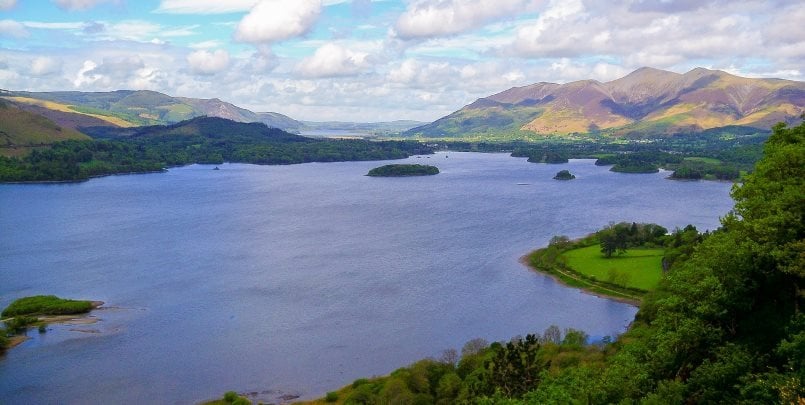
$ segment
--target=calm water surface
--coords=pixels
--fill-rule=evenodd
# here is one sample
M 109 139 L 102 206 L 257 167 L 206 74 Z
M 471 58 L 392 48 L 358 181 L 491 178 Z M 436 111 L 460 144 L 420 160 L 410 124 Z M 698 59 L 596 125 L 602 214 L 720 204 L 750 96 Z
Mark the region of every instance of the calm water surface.
M 282 166 L 222 165 L 219 171 L 198 164 L 159 174 L 116 176 L 63 185 L 0 185 L 0 307 L 23 295 L 48 294 L 105 301 L 107 309 L 93 312 L 101 321 L 93 325 L 53 326 L 47 334 L 30 333 L 32 338 L 0 359 L 0 403 L 190 403 L 219 396 L 227 390 L 259 393 L 258 399 L 273 401 L 282 393 L 316 397 L 363 376 L 380 375 L 480 336 L 491 341 L 543 330 L 551 324 L 582 329 L 597 337 L 622 333 L 635 314 L 636 308 L 581 293 L 525 269 L 517 259 L 559 233 L 576 238 L 614 221 L 656 222 L 670 228 L 692 223 L 701 229 L 713 229 L 732 206 L 727 183 L 666 181 L 667 174 L 617 174 L 583 159 L 560 165 L 533 164 L 502 154 L 444 153 L 407 161 L 438 165 L 441 175 L 412 178 L 371 178 L 363 175 L 379 162 L 354 162 Z M 564 183 L 550 179 L 560 169 L 569 169 L 578 179 Z

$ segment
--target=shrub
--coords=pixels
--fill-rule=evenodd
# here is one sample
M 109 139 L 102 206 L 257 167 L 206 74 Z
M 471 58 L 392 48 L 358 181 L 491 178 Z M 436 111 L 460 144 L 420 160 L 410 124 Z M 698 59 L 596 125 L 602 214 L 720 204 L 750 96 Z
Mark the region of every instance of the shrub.
M 356 388 L 362 385 L 369 383 L 369 380 L 365 378 L 359 378 L 361 379 L 356 379 L 352 384 L 352 388 Z
M 330 391 L 332 392 L 327 392 L 325 399 L 325 402 L 329 402 L 328 403 L 332 402 L 336 402 L 338 399 L 338 393 L 336 392 Z
M 229 391 L 224 394 L 224 400 L 229 403 L 233 403 L 235 400 L 239 398 L 238 394 L 234 391 Z

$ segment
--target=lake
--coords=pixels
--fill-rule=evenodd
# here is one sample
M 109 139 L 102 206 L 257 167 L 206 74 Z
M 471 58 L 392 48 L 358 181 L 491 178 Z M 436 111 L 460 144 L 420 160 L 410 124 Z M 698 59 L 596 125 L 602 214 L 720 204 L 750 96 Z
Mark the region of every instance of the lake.
M 378 178 L 364 176 L 372 168 L 389 162 L 318 163 L 283 166 L 228 164 L 219 166 L 193 165 L 155 174 L 112 176 L 74 184 L 0 185 L 0 308 L 21 296 L 48 294 L 107 302 L 103 309 L 92 312 L 100 321 L 92 325 L 54 326 L 44 335 L 29 331 L 30 339 L 0 359 L 0 403 L 192 403 L 221 396 L 227 390 L 257 393 L 256 398 L 269 402 L 284 394 L 316 397 L 361 377 L 380 375 L 479 337 L 492 341 L 543 331 L 552 324 L 584 330 L 595 338 L 622 333 L 635 315 L 635 307 L 582 293 L 526 269 L 517 260 L 532 249 L 544 246 L 553 235 L 581 236 L 618 221 L 656 222 L 670 229 L 692 223 L 702 230 L 715 228 L 732 206 L 729 183 L 670 181 L 668 174 L 616 174 L 585 159 L 557 165 L 533 164 L 506 154 L 448 153 L 396 161 L 436 165 L 442 172 L 432 177 Z M 551 178 L 561 169 L 569 169 L 578 179 L 559 182 Z

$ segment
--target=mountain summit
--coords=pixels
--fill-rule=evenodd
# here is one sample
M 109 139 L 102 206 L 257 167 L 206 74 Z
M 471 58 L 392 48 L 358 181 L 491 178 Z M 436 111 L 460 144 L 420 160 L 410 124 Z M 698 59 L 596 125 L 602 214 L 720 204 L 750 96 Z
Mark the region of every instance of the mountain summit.
M 730 126 L 743 126 L 767 130 L 777 122 L 794 123 L 805 110 L 805 82 L 776 79 L 757 79 L 740 77 L 722 71 L 697 68 L 683 74 L 645 67 L 637 70 L 622 78 L 604 83 L 594 80 L 584 80 L 561 84 L 543 82 L 521 87 L 517 87 L 477 100 L 457 111 L 432 123 L 409 130 L 406 134 L 427 137 L 475 137 L 508 135 L 517 133 L 528 135 L 558 135 L 602 133 L 617 136 L 669 135 L 683 133 L 694 133 L 709 129 Z

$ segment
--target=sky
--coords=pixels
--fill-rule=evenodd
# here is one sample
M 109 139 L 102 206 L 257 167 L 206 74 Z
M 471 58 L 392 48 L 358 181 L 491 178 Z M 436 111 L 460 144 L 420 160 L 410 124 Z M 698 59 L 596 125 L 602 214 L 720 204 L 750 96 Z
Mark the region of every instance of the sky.
M 218 98 L 257 112 L 274 111 L 300 120 L 377 122 L 404 119 L 432 121 L 480 98 L 514 87 L 543 81 L 558 83 L 587 79 L 614 80 L 644 65 L 683 73 L 695 67 L 718 69 L 742 76 L 803 80 L 805 75 L 805 7 L 800 0 L 621 0 L 57 0 L 0 0 L 0 89 L 32 91 L 146 89 L 181 97 Z

